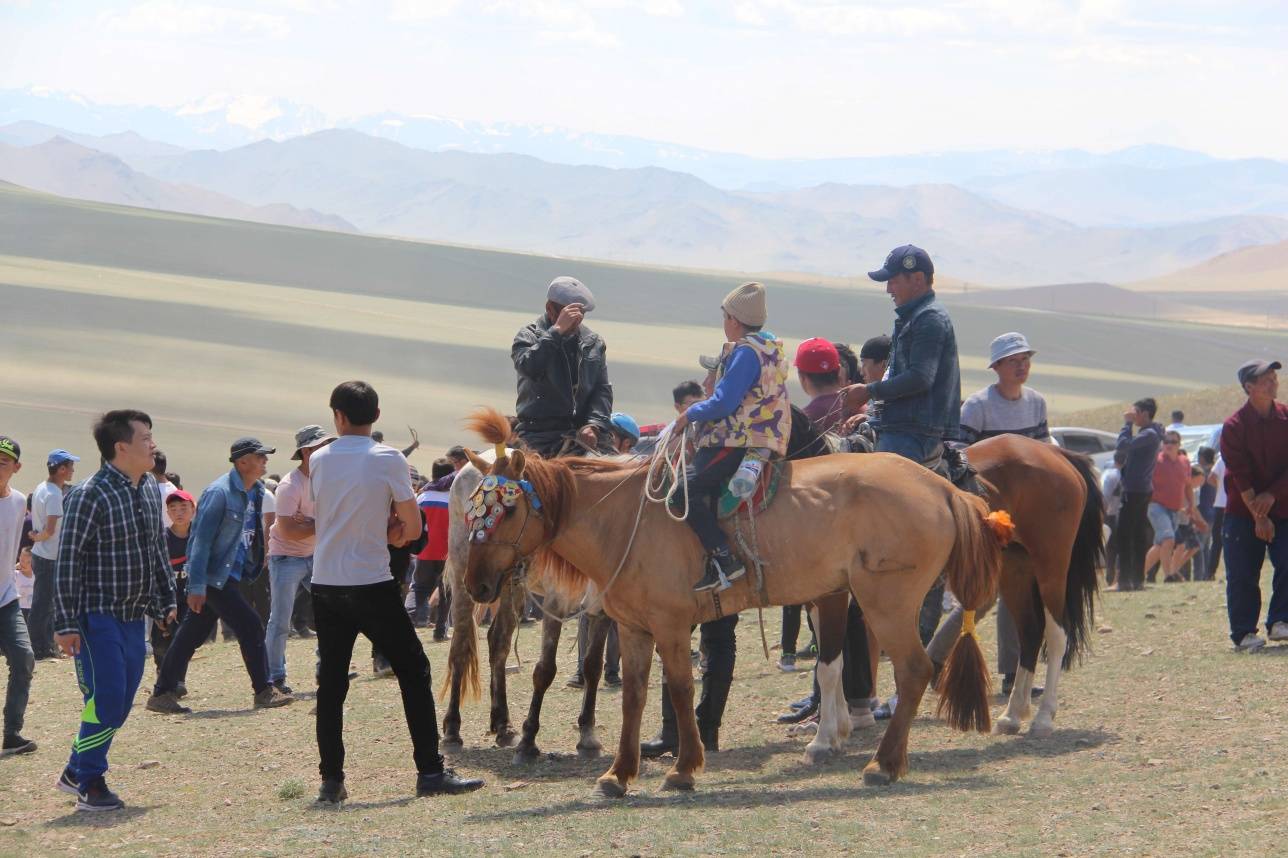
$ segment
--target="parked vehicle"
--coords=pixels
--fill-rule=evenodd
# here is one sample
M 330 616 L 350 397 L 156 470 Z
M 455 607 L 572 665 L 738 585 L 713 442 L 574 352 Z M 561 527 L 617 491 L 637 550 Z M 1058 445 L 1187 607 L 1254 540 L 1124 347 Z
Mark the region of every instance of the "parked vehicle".
M 1094 429 L 1074 427 L 1057 427 L 1049 429 L 1053 442 L 1064 449 L 1089 455 L 1098 469 L 1102 472 L 1113 465 L 1113 455 L 1117 442 L 1117 436 L 1112 433 Z

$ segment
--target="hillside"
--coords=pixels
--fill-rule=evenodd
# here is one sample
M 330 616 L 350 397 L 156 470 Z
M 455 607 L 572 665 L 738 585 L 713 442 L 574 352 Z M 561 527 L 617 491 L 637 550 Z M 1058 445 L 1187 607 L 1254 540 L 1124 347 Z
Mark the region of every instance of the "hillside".
M 587 323 L 606 338 L 617 406 L 646 421 L 666 418 L 673 385 L 699 374 L 695 357 L 719 346 L 720 297 L 747 275 L 692 272 L 546 257 L 174 214 L 71 200 L 0 185 L 0 324 L 14 376 L 25 381 L 0 397 L 8 431 L 29 444 L 85 449 L 88 422 L 95 411 L 132 402 L 157 416 L 159 441 L 185 476 L 211 477 L 225 466 L 220 451 L 237 435 L 256 433 L 283 446 L 296 426 L 326 420 L 325 397 L 342 378 L 367 377 L 382 391 L 386 432 L 395 441 L 416 425 L 431 452 L 463 441 L 459 418 L 478 403 L 511 409 L 515 383 L 508 353 L 514 331 L 537 315 L 552 276 L 574 273 L 594 289 L 600 306 Z M 1033 381 L 1057 413 L 1227 383 L 1230 369 L 1253 355 L 1279 355 L 1283 338 L 1261 332 L 972 306 L 946 295 L 961 347 L 964 389 L 975 390 L 992 380 L 985 356 L 990 339 L 1005 330 L 1024 330 L 1039 351 Z M 771 327 L 792 350 L 810 335 L 857 343 L 892 328 L 890 300 L 876 284 L 821 287 L 768 279 Z M 42 359 L 52 342 L 59 348 L 56 364 Z
M 1220 424 L 1245 403 L 1246 397 L 1232 381 L 1230 385 L 1156 396 L 1161 422 L 1167 423 L 1164 417 L 1174 410 L 1181 410 L 1185 415 L 1187 425 Z M 1123 412 L 1131 407 L 1133 399 L 1094 408 L 1062 413 L 1053 413 L 1051 420 L 1052 425 L 1078 426 L 1117 432 L 1123 427 Z M 1150 395 L 1142 392 L 1141 396 Z
M 38 144 L 18 147 L 0 143 L 0 178 L 30 188 L 73 198 L 165 210 L 313 228 L 352 231 L 356 228 L 344 219 L 309 209 L 301 209 L 281 202 L 250 205 L 228 196 L 205 189 L 162 181 L 134 170 L 116 156 L 88 148 L 60 136 Z M 118 141 L 123 149 L 155 153 L 162 151 L 131 139 Z
M 1288 293 L 1288 240 L 1274 243 L 1243 248 L 1225 253 L 1191 267 L 1158 277 L 1130 284 L 1133 289 L 1156 291 L 1198 292 L 1229 290 L 1244 291 L 1272 291 Z

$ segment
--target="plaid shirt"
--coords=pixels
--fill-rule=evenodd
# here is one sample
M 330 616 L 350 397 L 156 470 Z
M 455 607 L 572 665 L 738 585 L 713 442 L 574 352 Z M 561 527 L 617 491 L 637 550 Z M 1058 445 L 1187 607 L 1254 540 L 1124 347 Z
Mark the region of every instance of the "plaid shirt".
M 147 475 L 136 485 L 110 462 L 67 496 L 60 525 L 61 543 L 56 569 L 55 630 L 59 633 L 77 632 L 79 617 L 91 613 L 104 613 L 126 622 L 140 620 L 146 614 L 159 618 L 175 607 L 175 589 L 161 517 L 161 494 L 154 477 Z

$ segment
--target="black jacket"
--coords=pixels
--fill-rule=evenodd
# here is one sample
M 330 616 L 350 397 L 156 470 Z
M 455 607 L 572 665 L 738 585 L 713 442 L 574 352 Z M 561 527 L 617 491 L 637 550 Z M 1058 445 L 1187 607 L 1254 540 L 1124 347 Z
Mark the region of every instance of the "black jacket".
M 609 383 L 603 339 L 582 324 L 574 334 L 562 336 L 555 331 L 545 313 L 517 333 L 512 346 L 512 359 L 518 375 L 516 409 L 520 422 L 519 433 L 573 430 L 589 424 L 604 432 L 609 430 L 613 399 L 612 389 Z

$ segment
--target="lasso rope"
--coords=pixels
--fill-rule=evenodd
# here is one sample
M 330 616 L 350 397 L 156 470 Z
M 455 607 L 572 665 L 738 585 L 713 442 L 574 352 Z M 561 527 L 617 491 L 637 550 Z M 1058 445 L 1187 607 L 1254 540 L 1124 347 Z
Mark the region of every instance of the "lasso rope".
M 690 429 L 682 430 L 674 456 L 667 453 L 667 447 L 673 436 L 674 427 L 673 423 L 665 427 L 659 435 L 656 447 L 650 460 L 644 495 L 647 500 L 664 504 L 668 516 L 677 521 L 686 521 L 689 509 L 689 495 L 686 475 L 688 458 L 688 437 Z M 684 513 L 677 515 L 671 508 L 671 501 L 678 491 L 682 496 Z M 659 471 L 663 475 L 658 482 Z

